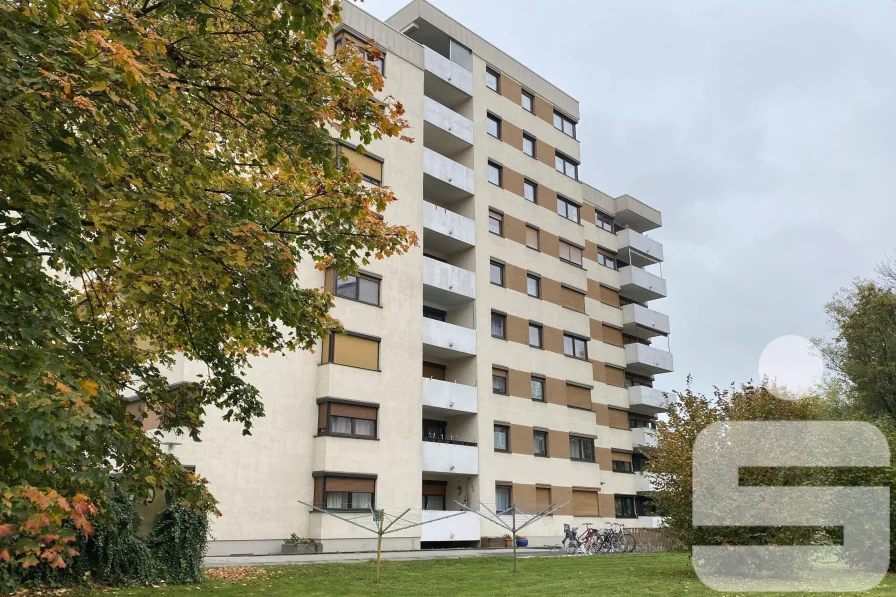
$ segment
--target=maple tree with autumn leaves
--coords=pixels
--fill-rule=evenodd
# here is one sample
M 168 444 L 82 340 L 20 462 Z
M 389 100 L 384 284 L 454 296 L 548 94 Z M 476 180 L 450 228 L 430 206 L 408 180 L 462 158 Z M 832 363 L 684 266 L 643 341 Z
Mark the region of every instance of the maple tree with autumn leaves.
M 343 276 L 369 260 L 405 253 L 417 240 L 413 231 L 381 218 L 394 196 L 389 188 L 369 185 L 334 152 L 334 135 L 364 145 L 383 137 L 403 138 L 402 104 L 373 96 L 383 90 L 383 78 L 364 51 L 347 44 L 330 53 L 327 42 L 340 18 L 339 3 L 329 0 L 24 0 L 0 5 L 0 559 L 8 565 L 63 567 L 75 554 L 76 538 L 88 533 L 112 489 L 142 498 L 160 487 L 200 511 L 214 511 L 214 500 L 199 478 L 184 470 L 127 411 L 124 397 L 131 396 L 160 416 L 160 430 L 180 430 L 197 440 L 211 408 L 248 432 L 264 411 L 259 391 L 242 377 L 252 357 L 308 348 L 338 323 L 328 315 L 333 298 L 322 289 L 300 285 L 295 264 L 308 259 Z M 193 386 L 170 388 L 163 373 L 177 354 L 205 363 L 209 375 Z

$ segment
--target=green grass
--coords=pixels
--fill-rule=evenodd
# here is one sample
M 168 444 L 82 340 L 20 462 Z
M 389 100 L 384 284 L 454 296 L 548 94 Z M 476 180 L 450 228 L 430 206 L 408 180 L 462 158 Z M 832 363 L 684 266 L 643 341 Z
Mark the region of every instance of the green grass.
M 723 596 L 703 586 L 692 571 L 687 554 L 678 553 L 605 555 L 579 557 L 546 557 L 519 559 L 517 574 L 511 572 L 511 558 L 499 557 L 382 563 L 382 583 L 378 586 L 373 583 L 374 563 L 288 565 L 269 568 L 264 577 L 244 582 L 207 581 L 201 585 L 159 588 L 114 590 L 112 594 L 137 597 L 148 596 L 163 597 L 207 592 L 216 597 L 245 596 L 289 597 L 340 596 L 462 597 L 567 595 L 658 596 Z M 889 575 L 878 588 L 860 595 L 896 596 L 896 577 Z M 109 595 L 108 591 L 77 592 L 78 597 Z M 779 595 L 794 596 L 794 592 Z

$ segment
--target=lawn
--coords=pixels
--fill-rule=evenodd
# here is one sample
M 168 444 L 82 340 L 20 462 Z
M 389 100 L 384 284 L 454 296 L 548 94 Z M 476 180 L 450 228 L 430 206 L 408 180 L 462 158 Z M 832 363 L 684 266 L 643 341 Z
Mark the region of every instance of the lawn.
M 384 561 L 382 565 L 383 582 L 378 586 L 373 583 L 374 563 L 289 565 L 265 568 L 258 577 L 241 582 L 209 581 L 196 586 L 141 589 L 122 589 L 113 592 L 117 595 L 139 597 L 147 596 L 160 597 L 208 592 L 216 597 L 244 596 L 293 597 L 339 596 L 344 597 L 377 595 L 411 597 L 469 597 L 537 595 L 575 595 L 604 594 L 616 597 L 654 595 L 691 597 L 704 595 L 723 596 L 702 585 L 691 569 L 687 555 L 680 553 L 604 555 L 579 557 L 546 557 L 519 559 L 517 575 L 511 573 L 512 561 L 507 557 L 401 562 Z M 896 596 L 896 576 L 888 576 L 878 588 L 860 595 Z M 77 592 L 78 597 L 109 595 L 108 591 Z

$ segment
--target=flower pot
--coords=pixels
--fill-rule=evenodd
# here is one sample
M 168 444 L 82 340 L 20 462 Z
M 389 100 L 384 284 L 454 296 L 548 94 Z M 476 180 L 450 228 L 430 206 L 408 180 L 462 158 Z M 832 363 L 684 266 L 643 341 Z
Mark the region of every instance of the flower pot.
M 510 539 L 505 539 L 504 542 L 504 546 L 505 548 L 509 548 L 512 547 L 512 540 Z
M 528 545 L 528 539 L 518 539 L 516 542 L 517 547 L 527 547 Z

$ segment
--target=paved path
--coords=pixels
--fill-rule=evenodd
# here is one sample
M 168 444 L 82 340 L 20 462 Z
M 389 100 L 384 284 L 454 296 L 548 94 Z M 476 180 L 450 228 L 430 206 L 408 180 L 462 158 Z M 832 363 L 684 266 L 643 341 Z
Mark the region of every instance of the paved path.
M 205 558 L 205 566 L 211 568 L 242 566 L 256 566 L 344 562 L 346 563 L 367 561 L 375 559 L 375 552 L 364 552 L 360 553 L 330 553 L 310 555 L 275 555 L 253 556 L 210 556 Z M 391 551 L 382 553 L 382 559 L 386 560 L 409 561 L 468 558 L 512 555 L 513 549 L 455 549 L 449 550 Z M 518 549 L 518 557 L 530 557 L 556 555 L 556 553 L 546 549 Z

